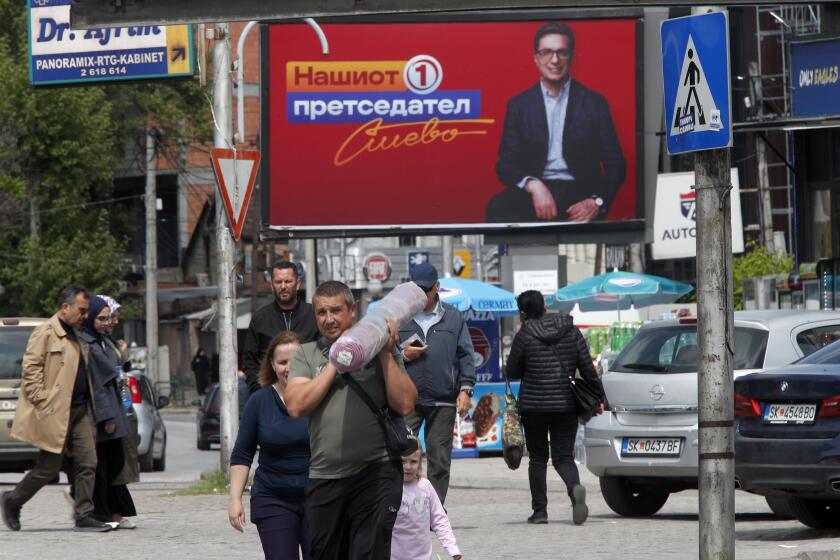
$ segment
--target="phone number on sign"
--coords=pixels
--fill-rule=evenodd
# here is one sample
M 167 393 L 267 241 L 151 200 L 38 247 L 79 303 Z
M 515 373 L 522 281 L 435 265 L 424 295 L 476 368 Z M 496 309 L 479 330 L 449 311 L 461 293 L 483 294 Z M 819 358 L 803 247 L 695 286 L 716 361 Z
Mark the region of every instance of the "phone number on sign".
M 97 68 L 84 69 L 86 68 L 81 69 L 81 77 L 99 77 L 108 76 L 127 75 L 127 67 L 123 66 L 119 67 Z

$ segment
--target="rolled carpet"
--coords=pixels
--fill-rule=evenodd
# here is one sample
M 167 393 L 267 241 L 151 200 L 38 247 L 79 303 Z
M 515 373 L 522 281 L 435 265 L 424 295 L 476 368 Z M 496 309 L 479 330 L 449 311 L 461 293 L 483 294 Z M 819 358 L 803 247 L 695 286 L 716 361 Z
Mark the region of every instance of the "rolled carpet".
M 427 302 L 426 293 L 412 281 L 397 286 L 387 295 L 355 325 L 349 329 L 332 345 L 329 357 L 331 362 L 340 373 L 361 369 L 374 358 L 387 342 L 389 335 L 386 318 L 392 319 L 398 328 L 414 318 L 425 306 Z

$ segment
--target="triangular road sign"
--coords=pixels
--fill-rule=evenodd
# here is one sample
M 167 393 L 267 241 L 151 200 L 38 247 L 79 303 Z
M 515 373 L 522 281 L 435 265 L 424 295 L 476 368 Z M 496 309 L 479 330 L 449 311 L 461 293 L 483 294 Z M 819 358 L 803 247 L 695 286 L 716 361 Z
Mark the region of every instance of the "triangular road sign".
M 689 35 L 679 76 L 679 82 L 673 111 L 674 119 L 670 124 L 672 136 L 688 132 L 701 132 L 711 130 L 716 131 L 722 128 L 720 111 L 717 107 L 710 88 L 697 50 L 691 35 Z
M 244 150 L 222 149 L 212 149 L 211 157 L 217 182 L 233 232 L 234 240 L 239 240 L 258 171 L 261 154 L 259 150 Z

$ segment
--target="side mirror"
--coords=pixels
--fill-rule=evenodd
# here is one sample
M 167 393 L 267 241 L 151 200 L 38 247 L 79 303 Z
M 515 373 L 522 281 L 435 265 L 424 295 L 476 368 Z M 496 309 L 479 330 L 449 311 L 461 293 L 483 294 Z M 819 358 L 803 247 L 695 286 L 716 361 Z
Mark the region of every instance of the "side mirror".
M 170 402 L 170 400 L 168 396 L 164 396 L 162 395 L 158 397 L 158 399 L 157 408 L 160 409 L 166 407 Z
M 199 398 L 198 398 L 191 401 L 191 406 L 199 407 L 199 409 L 202 405 L 202 400 Z

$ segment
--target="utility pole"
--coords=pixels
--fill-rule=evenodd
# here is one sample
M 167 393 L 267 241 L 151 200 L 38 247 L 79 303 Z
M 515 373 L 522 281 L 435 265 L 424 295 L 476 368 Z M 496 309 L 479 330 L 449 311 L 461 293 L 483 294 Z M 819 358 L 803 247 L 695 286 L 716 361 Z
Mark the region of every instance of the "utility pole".
M 453 254 L 452 237 L 449 235 L 445 235 L 441 237 L 442 256 L 443 262 L 443 268 L 440 272 L 443 277 L 452 277 L 453 259 Z
M 475 237 L 475 264 L 474 262 L 476 279 L 482 282 L 484 281 L 483 268 L 482 240 L 483 236 L 480 234 L 476 234 Z
M 312 238 L 304 240 L 305 252 L 305 282 L 306 298 L 307 302 L 311 303 L 317 286 L 317 240 Z
M 757 185 L 760 199 L 758 207 L 761 219 L 762 243 L 770 255 L 775 254 L 775 246 L 773 230 L 773 219 L 771 195 L 769 187 L 769 177 L 766 150 L 766 141 L 761 132 L 754 133 L 758 176 Z M 759 122 L 764 121 L 763 98 L 763 84 L 757 62 L 749 62 L 749 74 L 756 113 Z
M 37 244 L 40 238 L 41 226 L 41 222 L 39 198 L 40 173 L 33 173 L 32 178 L 28 185 L 28 191 L 30 226 L 30 238 L 33 243 Z M 34 284 L 36 272 L 34 260 L 30 260 L 28 266 L 29 281 Z
M 218 298 L 217 303 L 217 335 L 219 339 L 219 377 L 221 401 L 220 428 L 220 464 L 223 472 L 229 472 L 230 457 L 238 428 L 237 361 L 235 343 L 236 330 L 234 250 L 233 239 L 228 225 L 221 194 L 217 189 L 216 198 L 217 269 Z M 215 119 L 214 148 L 231 148 L 233 133 L 232 110 L 232 90 L 229 24 L 220 22 L 216 27 L 214 54 L 214 88 L 213 107 Z
M 153 383 L 159 381 L 158 370 L 158 322 L 157 245 L 156 217 L 157 207 L 156 184 L 156 173 L 157 169 L 155 131 L 152 127 L 148 126 L 146 132 L 146 173 L 145 196 L 146 246 L 145 286 L 146 328 L 146 374 Z
M 695 159 L 697 278 L 699 364 L 698 385 L 699 417 L 699 542 L 701 560 L 731 560 L 735 558 L 734 535 L 734 423 L 733 382 L 733 312 L 730 179 L 730 157 L 729 148 L 696 152 Z
M 346 245 L 347 247 L 346 239 L 342 237 L 343 238 L 339 238 L 339 259 L 338 276 L 338 280 L 346 284 L 347 269 L 346 271 Z

